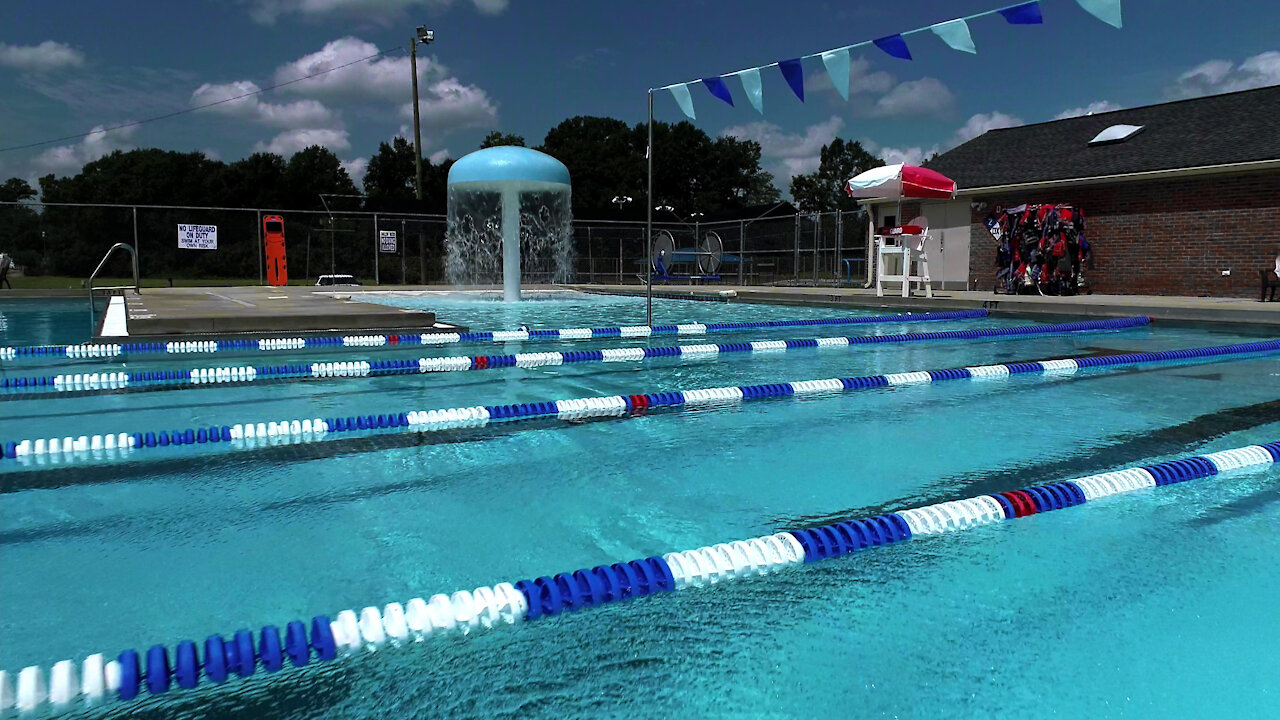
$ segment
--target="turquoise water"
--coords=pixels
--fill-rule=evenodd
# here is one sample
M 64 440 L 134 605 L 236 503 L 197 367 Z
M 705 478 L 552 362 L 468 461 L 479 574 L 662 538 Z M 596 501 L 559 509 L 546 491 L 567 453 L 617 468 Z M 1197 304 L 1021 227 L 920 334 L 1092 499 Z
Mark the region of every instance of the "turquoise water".
M 87 298 L 30 299 L 0 299 L 0 346 L 67 344 L 85 342 L 90 339 L 92 332 Z M 100 312 L 104 301 L 99 298 L 98 304 Z
M 6 670 L 192 638 L 562 571 L 1076 476 L 1178 456 L 1280 439 L 1280 363 L 1271 357 L 1230 362 L 894 388 L 540 429 L 500 426 L 481 441 L 387 448 L 372 444 L 328 457 L 148 450 L 137 463 L 38 471 L 5 468 L 0 533 L 0 660 Z M 1279 637 L 1280 471 L 1268 469 L 1129 494 L 1052 514 L 868 551 L 760 578 L 661 595 L 481 634 L 378 652 L 342 663 L 148 700 L 143 706 L 165 716 L 345 717 L 490 716 L 793 717 L 837 712 L 862 717 L 1261 717 L 1280 713 Z M 1050 338 L 808 350 L 704 360 L 672 360 L 29 400 L 3 400 L 5 439 L 474 405 L 896 372 L 1103 352 L 1189 347 L 1255 340 L 1258 334 L 1157 325 L 1147 329 Z M 632 298 L 583 297 L 506 306 L 470 300 L 431 298 L 442 319 L 482 329 L 642 324 L 643 308 Z M 655 322 L 822 317 L 852 313 L 823 309 L 656 301 Z M 492 344 L 341 355 L 347 358 L 515 352 L 519 346 Z M 1024 319 L 841 328 L 847 334 L 1028 324 Z M 819 327 L 718 336 L 728 341 L 837 334 Z M 528 344 L 537 350 L 619 346 L 602 341 Z M 214 364 L 189 358 L 148 361 L 155 368 Z M 304 362 L 316 354 L 271 353 L 277 362 Z M 651 344 L 700 342 L 667 337 Z

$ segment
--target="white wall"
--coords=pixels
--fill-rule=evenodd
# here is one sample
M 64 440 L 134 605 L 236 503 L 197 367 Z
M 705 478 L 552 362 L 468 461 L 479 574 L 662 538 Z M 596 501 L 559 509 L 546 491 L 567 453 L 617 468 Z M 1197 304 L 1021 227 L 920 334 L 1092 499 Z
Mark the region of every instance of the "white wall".
M 921 201 L 921 213 L 929 219 L 929 234 L 926 246 L 930 267 L 930 274 L 935 288 L 967 289 L 969 276 L 970 212 L 969 201 L 965 200 Z M 885 225 L 885 218 L 897 214 L 896 202 L 873 206 L 874 227 Z M 914 218 L 898 218 L 899 225 Z

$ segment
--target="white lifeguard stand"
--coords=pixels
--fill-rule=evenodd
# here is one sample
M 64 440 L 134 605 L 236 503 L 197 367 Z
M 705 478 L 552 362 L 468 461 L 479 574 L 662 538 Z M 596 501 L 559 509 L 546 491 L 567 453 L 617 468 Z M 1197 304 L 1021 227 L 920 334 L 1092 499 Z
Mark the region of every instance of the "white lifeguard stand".
M 913 283 L 922 288 L 929 299 L 933 297 L 927 257 L 925 246 L 928 237 L 929 221 L 926 216 L 918 216 L 905 225 L 884 229 L 874 235 L 876 250 L 876 291 L 878 297 L 884 297 L 884 282 L 900 282 L 902 297 L 910 297 Z

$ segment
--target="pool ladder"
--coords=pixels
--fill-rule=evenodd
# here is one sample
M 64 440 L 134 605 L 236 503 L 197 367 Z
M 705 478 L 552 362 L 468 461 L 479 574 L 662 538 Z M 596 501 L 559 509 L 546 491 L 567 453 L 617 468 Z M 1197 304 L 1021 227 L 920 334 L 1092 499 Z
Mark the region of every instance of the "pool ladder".
M 94 291 L 112 291 L 132 289 L 135 294 L 140 294 L 139 270 L 137 256 L 134 247 L 126 243 L 115 243 L 106 253 L 97 267 L 93 272 L 87 282 L 89 307 L 91 326 L 91 333 L 96 333 L 96 320 L 94 306 Z M 128 251 L 132 260 L 133 285 L 128 285 L 94 287 L 94 281 L 115 251 L 123 248 Z

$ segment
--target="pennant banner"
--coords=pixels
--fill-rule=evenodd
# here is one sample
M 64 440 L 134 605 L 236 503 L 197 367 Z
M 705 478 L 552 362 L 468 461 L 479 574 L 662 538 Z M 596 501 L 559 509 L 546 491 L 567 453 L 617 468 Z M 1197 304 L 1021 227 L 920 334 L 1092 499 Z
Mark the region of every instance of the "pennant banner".
M 691 120 L 697 119 L 694 112 L 692 97 L 686 84 L 672 85 L 668 88 L 682 111 Z
M 876 46 L 889 55 L 893 57 L 905 60 L 912 60 L 912 57 L 901 33 L 889 36 L 880 38 L 873 41 Z
M 758 68 L 743 71 L 738 74 L 745 94 L 750 104 L 761 114 L 763 114 L 762 91 L 760 72 Z
M 1011 24 L 1043 24 L 1043 19 L 1038 0 L 1033 1 L 997 11 Z
M 1079 5 L 1088 12 L 1104 22 L 1116 28 L 1122 28 L 1122 21 L 1121 0 L 1075 0 Z
M 729 90 L 722 77 L 703 78 L 702 81 L 712 95 L 722 100 L 732 107 L 734 106 L 733 98 Z
M 803 64 L 800 58 L 779 61 L 778 65 L 786 81 L 800 101 L 804 102 L 804 87 Z
M 953 49 L 967 53 L 976 54 L 976 49 L 967 24 L 963 18 L 936 24 L 929 29 Z
M 842 98 L 847 101 L 849 97 L 850 81 L 850 63 L 849 50 L 834 50 L 826 52 L 821 55 L 822 62 L 826 68 L 833 85 Z

